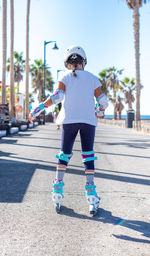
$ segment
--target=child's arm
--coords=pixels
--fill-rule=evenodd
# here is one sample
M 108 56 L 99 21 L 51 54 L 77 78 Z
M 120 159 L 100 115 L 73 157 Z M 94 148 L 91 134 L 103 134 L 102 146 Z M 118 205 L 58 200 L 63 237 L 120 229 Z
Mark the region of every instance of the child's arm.
M 104 116 L 104 112 L 105 110 L 108 106 L 108 100 L 105 94 L 103 93 L 102 92 L 101 87 L 99 87 L 95 89 L 94 95 L 96 98 L 96 104 L 95 109 L 96 115 L 100 117 Z
M 54 104 L 56 104 L 60 103 L 63 99 L 64 98 L 65 86 L 62 82 L 58 82 L 58 87 L 56 91 L 47 99 L 43 102 L 44 106 L 44 107 L 48 107 Z
M 65 86 L 62 82 L 59 82 L 58 85 L 58 89 L 49 97 L 42 103 L 39 104 L 34 110 L 30 112 L 29 116 L 29 120 L 31 123 L 33 119 L 34 120 L 36 116 L 38 116 L 41 112 L 45 110 L 45 108 L 52 106 L 53 104 L 57 104 L 61 102 L 63 99 L 64 98 Z

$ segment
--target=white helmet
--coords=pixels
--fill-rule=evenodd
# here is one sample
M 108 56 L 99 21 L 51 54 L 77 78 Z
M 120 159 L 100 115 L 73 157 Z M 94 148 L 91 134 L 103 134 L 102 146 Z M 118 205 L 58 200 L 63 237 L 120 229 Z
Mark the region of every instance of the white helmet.
M 68 47 L 65 52 L 64 55 L 64 64 L 66 68 L 67 66 L 67 62 L 70 56 L 75 54 L 81 56 L 83 59 L 83 65 L 84 67 L 87 63 L 87 60 L 86 55 L 83 49 L 79 46 L 74 45 L 69 47 Z

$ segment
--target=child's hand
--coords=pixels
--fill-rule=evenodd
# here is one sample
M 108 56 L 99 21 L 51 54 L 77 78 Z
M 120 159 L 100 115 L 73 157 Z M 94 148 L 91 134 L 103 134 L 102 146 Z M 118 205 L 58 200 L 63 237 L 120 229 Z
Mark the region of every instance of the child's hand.
M 96 104 L 95 107 L 95 114 L 97 118 L 100 117 L 104 117 L 104 114 L 105 110 L 98 104 Z
M 33 123 L 33 121 L 35 118 L 36 117 L 31 114 L 33 113 L 30 113 L 29 116 L 29 122 L 32 123 Z
M 96 115 L 97 118 L 102 117 L 104 117 L 104 111 L 101 110 L 97 112 Z

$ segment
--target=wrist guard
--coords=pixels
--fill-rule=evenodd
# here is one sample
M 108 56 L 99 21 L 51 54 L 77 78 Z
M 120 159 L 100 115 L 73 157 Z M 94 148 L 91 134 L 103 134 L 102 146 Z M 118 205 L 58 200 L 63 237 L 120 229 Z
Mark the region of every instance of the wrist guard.
M 41 103 L 31 112 L 33 116 L 38 116 L 45 108 L 44 104 L 42 103 Z
M 96 100 L 98 105 L 99 105 L 100 110 L 104 111 L 108 106 L 108 100 L 105 94 L 101 94 Z
M 95 113 L 97 117 L 103 117 L 104 116 L 104 112 L 105 110 L 101 108 L 101 106 L 97 103 L 96 102 L 95 109 Z

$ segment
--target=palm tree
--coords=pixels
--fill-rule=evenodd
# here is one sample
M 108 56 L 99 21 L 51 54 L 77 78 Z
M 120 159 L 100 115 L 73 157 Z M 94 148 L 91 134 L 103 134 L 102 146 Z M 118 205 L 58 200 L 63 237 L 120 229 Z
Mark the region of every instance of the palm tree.
M 26 61 L 25 65 L 26 73 L 26 83 L 25 98 L 25 119 L 28 119 L 29 111 L 29 22 L 30 6 L 30 0 L 27 0 L 27 9 L 26 24 Z
M 105 93 L 107 96 L 108 92 L 107 83 L 108 76 L 109 78 L 108 69 L 105 69 L 103 70 L 98 74 L 99 76 L 99 81 L 101 82 L 102 86 L 101 88 L 103 93 Z
M 13 56 L 14 48 L 14 0 L 11 0 L 10 3 L 11 14 L 10 12 L 11 20 L 11 39 L 10 56 L 10 121 L 14 116 L 15 118 L 15 100 L 14 83 L 14 60 Z
M 110 101 L 111 101 L 114 106 L 114 119 L 117 119 L 117 94 L 119 94 L 119 91 L 122 90 L 122 86 L 120 84 L 119 75 L 121 75 L 124 69 L 118 70 L 114 67 L 110 67 L 110 68 L 102 70 L 99 74 L 99 79 L 102 85 L 102 89 L 103 93 L 105 93 Z
M 133 78 L 131 79 L 127 77 L 125 77 L 124 80 L 120 81 L 123 86 L 123 90 L 125 97 L 125 103 L 129 104 L 128 105 L 128 111 L 132 111 L 131 110 L 133 111 L 132 104 L 135 100 L 133 93 L 133 92 L 135 89 L 135 79 Z
M 147 0 L 126 0 L 127 4 L 129 8 L 133 9 L 133 17 L 134 23 L 133 21 L 134 30 L 134 34 L 135 48 L 135 52 L 136 70 L 136 77 L 135 84 L 136 100 L 136 104 L 135 119 L 136 121 L 140 120 L 140 96 L 142 85 L 141 87 L 140 78 L 140 57 L 139 48 L 140 50 L 139 43 L 140 41 L 139 36 L 140 38 L 139 33 L 140 28 L 139 25 L 140 21 L 139 20 L 139 9 L 142 5 L 142 4 L 147 2 Z
M 2 76 L 2 104 L 5 104 L 6 102 L 6 87 L 5 89 L 6 81 L 6 64 L 7 48 L 7 0 L 3 0 L 3 59 Z
M 123 71 L 123 69 L 119 70 L 118 71 L 115 67 L 111 67 L 106 70 L 107 74 L 106 87 L 109 93 L 108 92 L 108 97 L 111 102 L 113 103 L 114 107 L 114 119 L 117 119 L 116 105 L 117 99 L 117 94 L 119 94 L 119 91 L 122 90 L 122 86 L 120 84 L 119 75 L 121 75 Z
M 21 80 L 23 80 L 24 65 L 25 61 L 23 58 L 23 52 L 19 53 L 15 51 L 14 52 L 14 80 L 17 84 L 18 88 L 18 94 L 19 92 L 19 84 Z M 8 63 L 7 67 L 7 71 L 10 71 L 10 60 L 8 57 L 7 63 Z
M 38 98 L 39 102 L 42 102 L 44 97 L 44 71 L 43 73 L 44 68 L 44 64 L 42 60 L 43 59 L 37 60 L 38 59 L 34 60 L 34 64 L 31 64 L 31 71 L 32 81 L 32 85 L 34 88 L 34 92 L 40 91 L 39 92 Z M 46 89 L 53 91 L 53 82 L 52 78 L 51 73 L 48 69 L 48 67 L 46 67 Z

